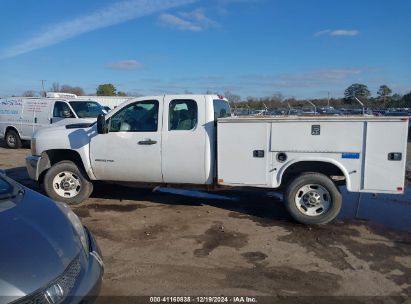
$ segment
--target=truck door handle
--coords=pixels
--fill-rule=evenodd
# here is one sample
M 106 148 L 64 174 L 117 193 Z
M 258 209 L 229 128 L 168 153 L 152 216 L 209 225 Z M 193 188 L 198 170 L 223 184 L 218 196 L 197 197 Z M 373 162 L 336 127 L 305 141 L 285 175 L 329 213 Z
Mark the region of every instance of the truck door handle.
M 153 145 L 157 143 L 158 142 L 150 139 L 146 139 L 148 140 L 140 141 L 137 143 L 140 145 Z

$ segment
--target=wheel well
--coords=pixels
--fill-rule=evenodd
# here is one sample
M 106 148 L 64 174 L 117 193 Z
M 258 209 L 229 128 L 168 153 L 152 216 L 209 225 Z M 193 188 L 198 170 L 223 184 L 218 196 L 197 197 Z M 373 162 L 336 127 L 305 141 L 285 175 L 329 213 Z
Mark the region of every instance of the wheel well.
M 311 172 L 320 173 L 325 175 L 329 177 L 340 185 L 345 185 L 346 179 L 344 174 L 342 170 L 337 166 L 331 163 L 319 161 L 302 161 L 293 164 L 288 167 L 283 174 L 281 184 L 286 185 L 296 177 L 303 173 Z
M 8 126 L 5 131 L 5 133 L 6 135 L 8 131 L 12 130 L 15 131 L 20 137 L 20 134 L 16 128 L 12 126 Z
M 55 164 L 62 161 L 71 161 L 77 165 L 80 168 L 85 171 L 84 165 L 80 156 L 78 152 L 72 150 L 62 149 L 59 149 L 55 150 L 49 150 L 42 153 L 46 155 L 43 155 L 46 160 L 47 158 L 47 169 L 46 169 L 41 173 L 39 177 L 39 181 L 42 183 L 45 175 L 49 168 Z

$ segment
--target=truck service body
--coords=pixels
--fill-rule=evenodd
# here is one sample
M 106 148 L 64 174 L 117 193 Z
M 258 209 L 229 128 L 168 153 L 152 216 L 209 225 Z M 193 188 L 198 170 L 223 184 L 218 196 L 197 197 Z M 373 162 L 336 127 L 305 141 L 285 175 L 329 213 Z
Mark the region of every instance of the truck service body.
M 101 115 L 93 125 L 82 128 L 63 126 L 39 130 L 34 134 L 32 142 L 32 155 L 26 158 L 28 172 L 31 178 L 43 183 L 46 193 L 54 199 L 70 203 L 79 203 L 92 193 L 92 181 L 97 180 L 116 182 L 209 186 L 252 187 L 267 189 L 280 189 L 285 192 L 284 201 L 293 218 L 305 224 L 322 224 L 330 221 L 338 215 L 342 201 L 338 186 L 345 183 L 348 191 L 362 192 L 403 193 L 408 119 L 400 117 L 383 118 L 379 117 L 253 117 L 241 118 L 231 117 L 228 101 L 220 96 L 212 95 L 166 95 L 135 98 L 114 109 L 105 116 Z
M 65 94 L 55 93 L 57 96 L 62 95 L 56 99 L 55 96 L 46 98 L 20 97 L 4 98 L 0 99 L 0 138 L 5 138 L 8 148 L 19 148 L 21 145 L 21 141 L 30 140 L 34 132 L 41 128 L 48 127 L 55 124 L 92 123 L 102 111 L 102 107 L 97 102 L 79 99 L 73 94 Z

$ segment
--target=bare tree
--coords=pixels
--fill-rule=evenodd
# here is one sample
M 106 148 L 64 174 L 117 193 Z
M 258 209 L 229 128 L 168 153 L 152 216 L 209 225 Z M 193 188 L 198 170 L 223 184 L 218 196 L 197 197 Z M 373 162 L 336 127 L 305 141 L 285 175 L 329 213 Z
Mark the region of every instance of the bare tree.
M 85 92 L 83 88 L 76 86 L 78 87 L 73 87 L 69 85 L 62 85 L 60 91 L 60 92 L 65 93 L 69 93 L 74 94 L 80 96 L 86 95 L 85 94 Z
M 25 97 L 33 97 L 35 96 L 35 92 L 31 90 L 27 90 L 23 92 L 22 96 Z
M 51 85 L 50 91 L 55 92 L 60 92 L 60 84 L 57 82 L 53 82 L 52 87 Z
M 228 100 L 231 102 L 236 103 L 241 102 L 241 97 L 238 95 L 234 94 L 229 91 L 226 91 L 224 94 L 224 95 L 227 99 Z

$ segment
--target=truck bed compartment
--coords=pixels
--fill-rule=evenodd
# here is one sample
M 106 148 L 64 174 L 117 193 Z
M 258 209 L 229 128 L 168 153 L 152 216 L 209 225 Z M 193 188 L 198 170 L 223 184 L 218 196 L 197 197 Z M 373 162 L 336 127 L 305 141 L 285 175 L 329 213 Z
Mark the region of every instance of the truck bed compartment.
M 392 118 L 365 117 L 269 117 L 265 118 L 249 117 L 235 117 L 218 120 L 218 141 L 217 146 L 218 180 L 221 185 L 250 185 L 264 187 L 279 187 L 282 175 L 290 165 L 303 161 L 320 162 L 325 162 L 339 167 L 349 182 L 349 191 L 397 193 L 402 192 L 404 185 L 408 123 L 404 118 Z M 278 161 L 278 153 L 284 153 L 287 157 L 286 161 Z M 315 172 L 317 168 L 314 164 L 310 171 Z

